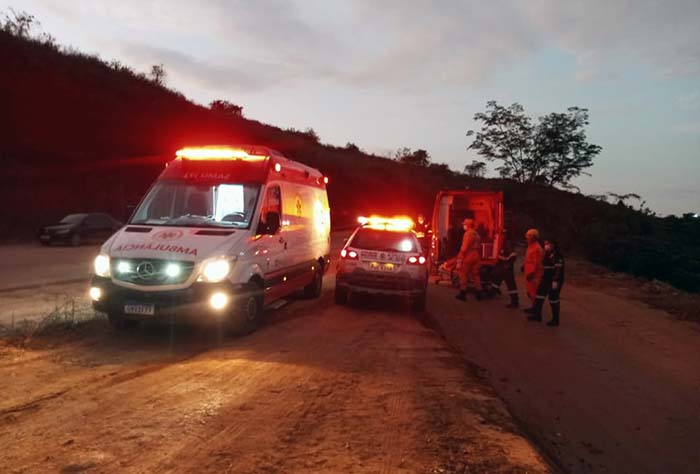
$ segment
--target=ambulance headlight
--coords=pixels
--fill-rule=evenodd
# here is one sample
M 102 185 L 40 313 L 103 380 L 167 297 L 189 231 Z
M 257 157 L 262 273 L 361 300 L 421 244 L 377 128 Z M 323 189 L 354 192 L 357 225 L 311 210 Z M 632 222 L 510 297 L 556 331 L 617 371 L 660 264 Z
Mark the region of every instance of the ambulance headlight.
M 214 283 L 224 280 L 229 274 L 231 269 L 231 265 L 228 259 L 222 258 L 220 259 L 210 260 L 203 265 L 201 276 L 200 275 L 200 280 Z
M 110 277 L 110 259 L 107 255 L 101 254 L 95 258 L 94 263 L 94 270 L 96 275 L 100 277 Z

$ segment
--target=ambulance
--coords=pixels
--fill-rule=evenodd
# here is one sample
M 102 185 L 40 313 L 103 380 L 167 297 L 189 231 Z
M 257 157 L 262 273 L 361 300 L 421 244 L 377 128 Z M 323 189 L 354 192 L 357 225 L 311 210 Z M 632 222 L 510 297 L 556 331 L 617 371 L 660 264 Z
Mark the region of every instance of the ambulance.
M 321 295 L 323 276 L 330 263 L 330 212 L 326 189 L 328 179 L 319 171 L 289 159 L 272 149 L 260 145 L 187 147 L 177 151 L 175 159 L 170 161 L 140 203 L 127 224 L 107 241 L 94 261 L 94 274 L 89 292 L 94 308 L 107 314 L 111 323 L 119 329 L 135 326 L 144 319 L 184 314 L 196 318 L 214 318 L 232 333 L 248 333 L 260 325 L 263 308 L 297 291 L 302 291 L 306 297 L 315 298 Z

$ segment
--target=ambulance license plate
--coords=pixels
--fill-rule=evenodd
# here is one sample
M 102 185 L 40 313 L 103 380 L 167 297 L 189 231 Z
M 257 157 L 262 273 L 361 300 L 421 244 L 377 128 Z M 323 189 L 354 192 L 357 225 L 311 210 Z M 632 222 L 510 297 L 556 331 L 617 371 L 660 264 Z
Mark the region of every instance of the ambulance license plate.
M 155 304 L 125 304 L 124 309 L 124 314 L 135 315 L 140 315 L 151 316 L 155 314 Z

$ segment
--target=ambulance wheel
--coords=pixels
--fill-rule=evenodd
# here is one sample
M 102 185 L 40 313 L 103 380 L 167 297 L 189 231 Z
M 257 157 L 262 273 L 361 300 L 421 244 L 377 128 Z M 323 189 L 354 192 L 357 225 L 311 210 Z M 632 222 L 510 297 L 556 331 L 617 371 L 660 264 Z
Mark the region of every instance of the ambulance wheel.
M 411 307 L 412 311 L 421 312 L 425 311 L 426 307 L 426 291 L 423 291 L 420 295 L 414 296 L 412 302 Z
M 317 265 L 312 282 L 308 285 L 303 288 L 304 297 L 311 299 L 320 297 L 322 291 L 323 279 L 323 270 L 321 266 Z
M 334 299 L 336 304 L 343 305 L 347 304 L 348 302 L 348 293 L 347 289 L 339 287 L 336 286 L 334 294 Z
M 76 234 L 71 235 L 70 239 L 69 240 L 70 245 L 75 247 L 80 245 L 81 243 L 81 239 L 80 235 L 76 233 Z
M 135 320 L 126 319 L 121 315 L 111 313 L 107 315 L 110 323 L 113 328 L 118 331 L 126 331 L 136 329 L 139 325 L 139 321 Z
M 262 321 L 263 309 L 263 292 L 261 286 L 254 282 L 250 282 L 246 287 L 244 292 L 234 306 L 229 317 L 228 324 L 228 332 L 233 335 L 243 335 L 251 333 L 259 327 Z

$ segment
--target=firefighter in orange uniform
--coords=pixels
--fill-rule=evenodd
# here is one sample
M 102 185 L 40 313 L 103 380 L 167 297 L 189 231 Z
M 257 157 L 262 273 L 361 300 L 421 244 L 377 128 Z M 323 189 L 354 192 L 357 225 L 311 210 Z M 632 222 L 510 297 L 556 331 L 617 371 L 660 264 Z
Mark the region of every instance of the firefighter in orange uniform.
M 460 283 L 460 291 L 456 298 L 466 302 L 467 287 L 468 281 L 470 278 L 476 290 L 476 296 L 477 300 L 481 300 L 482 296 L 480 273 L 481 247 L 481 239 L 475 228 L 475 224 L 472 218 L 463 220 L 463 227 L 465 231 L 457 258 Z
M 524 234 L 528 245 L 527 247 L 523 269 L 526 280 L 526 288 L 528 297 L 534 302 L 539 284 L 543 273 L 543 266 L 542 261 L 544 256 L 544 252 L 539 242 L 539 233 L 537 229 L 530 229 Z M 532 312 L 530 307 L 526 312 Z

